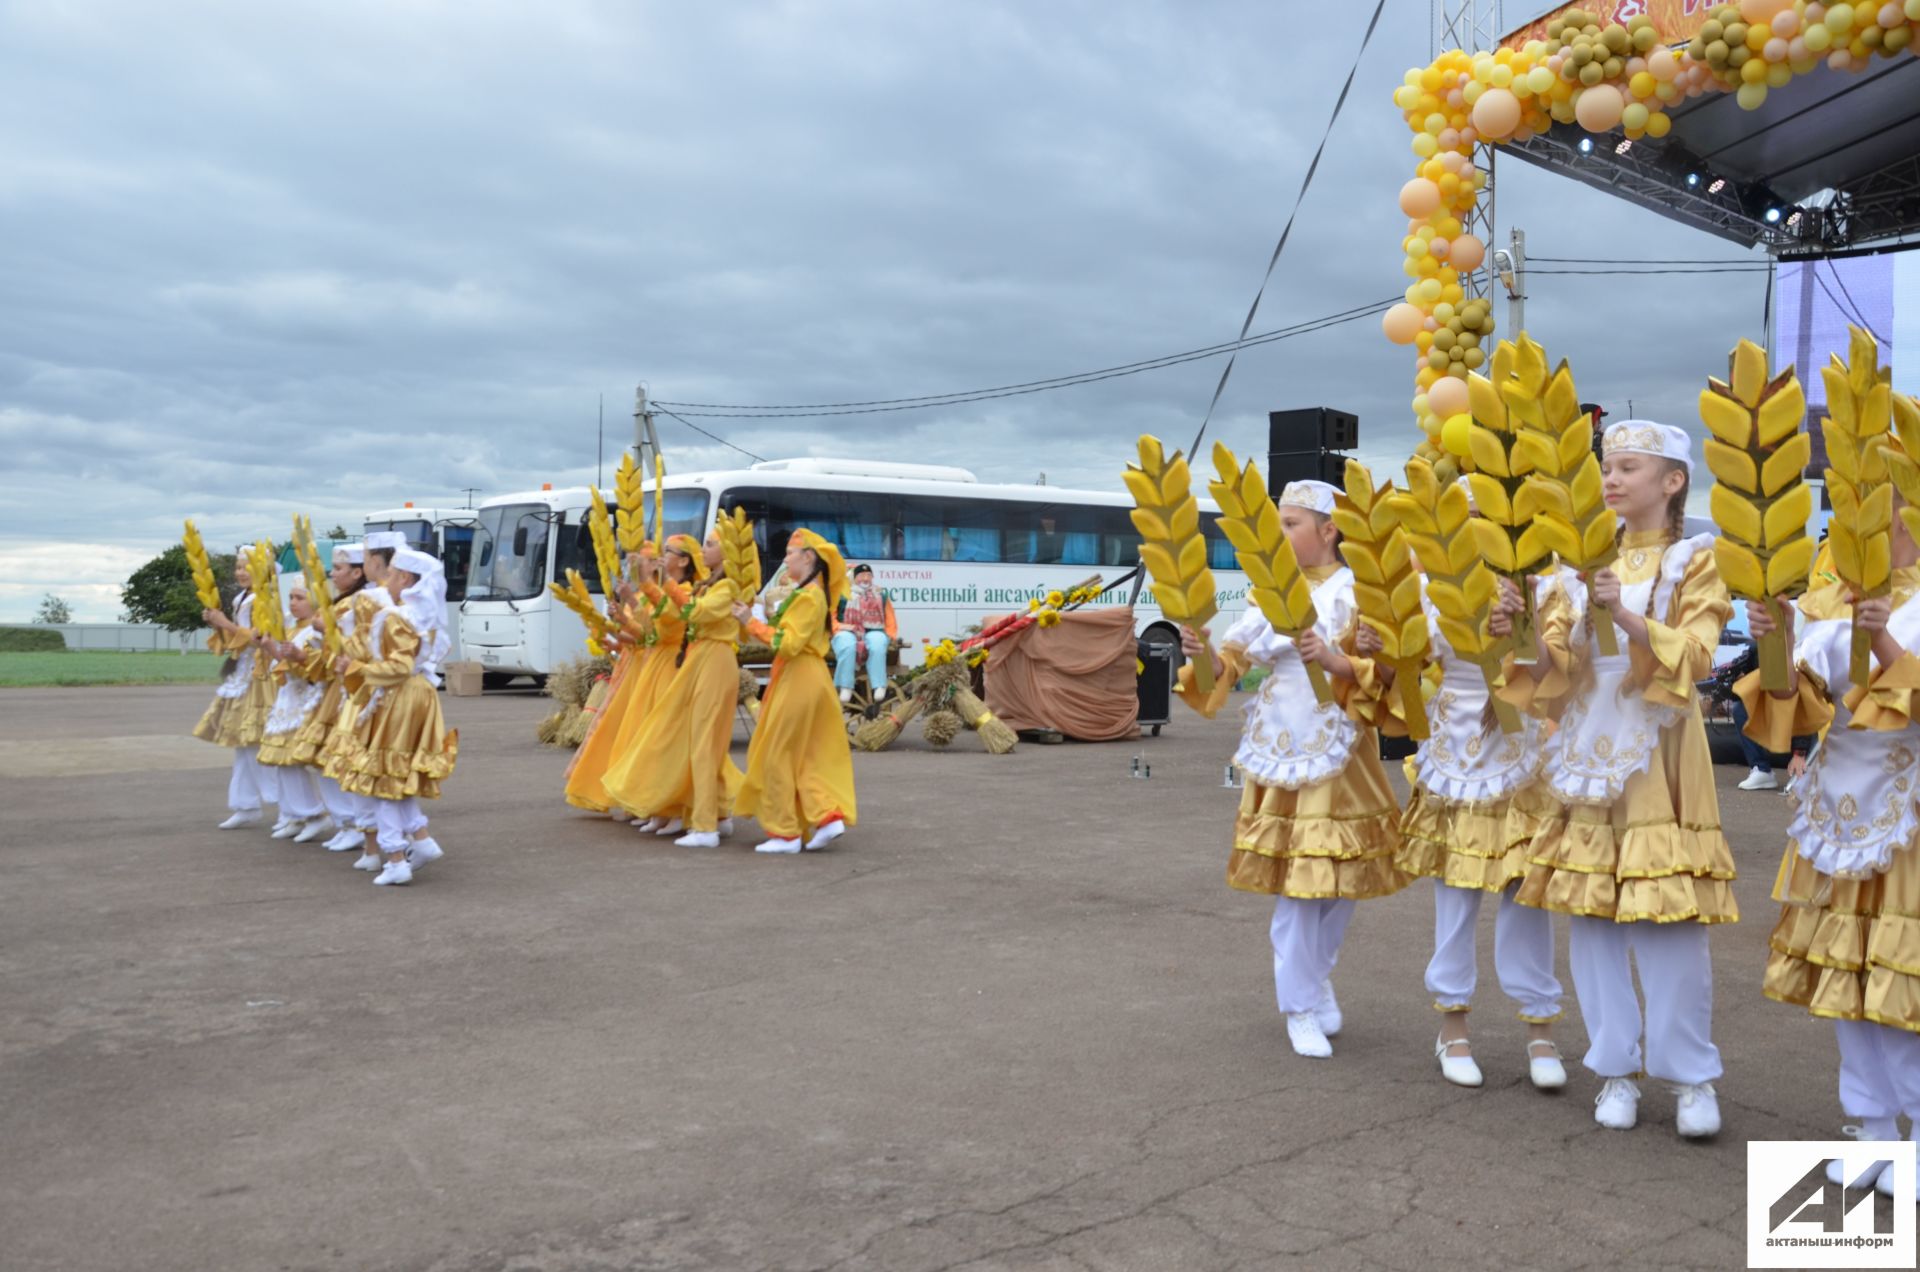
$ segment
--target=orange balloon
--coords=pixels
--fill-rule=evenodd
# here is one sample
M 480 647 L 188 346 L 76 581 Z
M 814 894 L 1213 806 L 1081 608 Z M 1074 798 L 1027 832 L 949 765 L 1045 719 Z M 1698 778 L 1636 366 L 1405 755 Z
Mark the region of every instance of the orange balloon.
M 1442 192 L 1434 181 L 1424 178 L 1416 178 L 1404 184 L 1399 197 L 1399 205 L 1404 214 L 1411 218 L 1425 218 L 1440 208 Z
M 1608 84 L 1599 84 L 1585 89 L 1575 103 L 1576 119 L 1582 128 L 1592 133 L 1604 133 L 1610 131 L 1620 123 L 1625 104 L 1623 96 L 1618 88 Z
M 1511 135 L 1521 122 L 1521 106 L 1519 100 L 1510 90 L 1503 88 L 1490 88 L 1479 96 L 1472 109 L 1471 117 L 1473 126 L 1480 136 L 1490 139 L 1502 139 Z
M 1478 268 L 1485 260 L 1485 246 L 1475 235 L 1463 234 L 1453 240 L 1447 258 L 1450 265 L 1463 272 L 1470 272 Z
M 1387 311 L 1382 320 L 1383 332 L 1391 342 L 1401 345 L 1411 344 L 1423 328 L 1425 314 L 1416 306 L 1405 302 L 1395 305 Z
M 1444 420 L 1467 411 L 1469 407 L 1469 395 L 1466 381 L 1455 376 L 1445 376 L 1436 382 L 1427 393 L 1429 409 Z

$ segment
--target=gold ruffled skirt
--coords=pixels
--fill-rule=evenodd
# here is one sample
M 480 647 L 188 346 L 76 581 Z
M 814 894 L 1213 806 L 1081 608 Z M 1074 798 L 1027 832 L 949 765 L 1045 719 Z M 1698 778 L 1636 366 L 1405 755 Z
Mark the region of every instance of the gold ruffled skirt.
M 1410 800 L 1400 820 L 1401 846 L 1395 860 L 1399 869 L 1415 877 L 1434 877 L 1449 887 L 1500 892 L 1528 873 L 1527 846 L 1530 835 L 1513 823 L 1510 799 L 1450 804 L 1435 797 L 1415 783 Z
M 348 793 L 396 801 L 409 797 L 438 798 L 440 785 L 453 771 L 457 757 L 458 732 L 445 730 L 438 694 L 424 678 L 417 676 L 387 691 L 361 732 L 353 732 L 329 772 Z
M 1528 869 L 1515 898 L 1519 903 L 1555 912 L 1619 921 L 1728 923 L 1739 919 L 1731 884 L 1736 875 L 1731 852 L 1722 832 L 1711 761 L 1703 727 L 1696 711 L 1664 730 L 1649 766 L 1626 781 L 1620 798 L 1610 806 L 1561 803 L 1544 780 L 1516 794 L 1509 815 L 1515 833 L 1525 837 Z
M 267 720 L 271 713 L 277 689 L 272 679 L 261 676 L 252 676 L 244 694 L 231 698 L 216 697 L 193 729 L 192 736 L 219 746 L 236 749 L 261 745 Z
M 345 695 L 343 684 L 337 679 L 329 679 L 321 699 L 308 714 L 295 734 L 288 763 L 320 767 L 322 755 L 340 720 L 341 705 Z
M 1296 790 L 1265 786 L 1251 780 L 1246 783 L 1235 824 L 1234 843 L 1227 874 L 1228 885 L 1244 891 L 1306 899 L 1365 899 L 1392 895 L 1407 886 L 1414 876 L 1398 865 L 1400 812 L 1378 757 L 1378 741 L 1373 729 L 1361 729 L 1348 765 L 1331 780 Z
M 1789 841 L 1777 878 L 1773 896 L 1783 907 L 1772 933 L 1763 989 L 1767 997 L 1804 1008 L 1817 1017 L 1867 1021 L 1920 1033 L 1920 846 L 1910 843 L 1897 852 L 1887 873 L 1863 880 L 1837 879 L 1818 873 Z

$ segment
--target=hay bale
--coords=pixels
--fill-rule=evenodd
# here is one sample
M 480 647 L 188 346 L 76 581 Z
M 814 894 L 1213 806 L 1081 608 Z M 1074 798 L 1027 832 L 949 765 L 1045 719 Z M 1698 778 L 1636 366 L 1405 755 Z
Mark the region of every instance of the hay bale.
M 960 716 L 952 710 L 944 708 L 928 714 L 923 721 L 923 736 L 928 743 L 937 748 L 943 748 L 949 745 L 964 728 L 964 723 Z

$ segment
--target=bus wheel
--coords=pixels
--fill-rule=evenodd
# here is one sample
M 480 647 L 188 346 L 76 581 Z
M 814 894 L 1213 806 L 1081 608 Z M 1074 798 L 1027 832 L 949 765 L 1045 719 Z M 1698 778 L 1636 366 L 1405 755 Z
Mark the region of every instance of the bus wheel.
M 516 677 L 513 673 L 493 672 L 484 672 L 482 678 L 483 689 L 500 689 L 509 686 Z

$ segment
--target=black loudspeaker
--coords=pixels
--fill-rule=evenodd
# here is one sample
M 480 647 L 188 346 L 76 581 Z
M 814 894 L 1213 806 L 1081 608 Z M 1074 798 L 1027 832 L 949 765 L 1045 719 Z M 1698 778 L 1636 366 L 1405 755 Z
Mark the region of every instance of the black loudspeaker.
M 1345 462 L 1349 458 L 1346 454 L 1328 451 L 1271 453 L 1268 457 L 1269 493 L 1277 499 L 1287 483 L 1300 480 L 1320 480 L 1343 487 Z
M 1269 452 L 1279 454 L 1316 451 L 1347 451 L 1355 449 L 1358 443 L 1358 418 L 1353 414 L 1324 407 L 1269 412 Z
M 1161 727 L 1170 721 L 1177 646 L 1142 640 L 1137 642 L 1136 653 L 1144 668 L 1137 680 L 1138 704 L 1138 721 L 1140 725 L 1152 728 L 1156 736 Z

